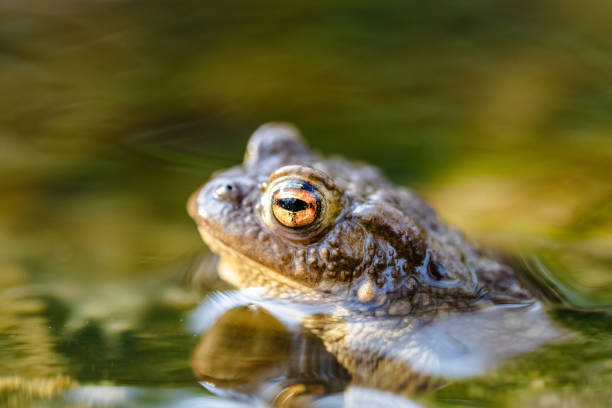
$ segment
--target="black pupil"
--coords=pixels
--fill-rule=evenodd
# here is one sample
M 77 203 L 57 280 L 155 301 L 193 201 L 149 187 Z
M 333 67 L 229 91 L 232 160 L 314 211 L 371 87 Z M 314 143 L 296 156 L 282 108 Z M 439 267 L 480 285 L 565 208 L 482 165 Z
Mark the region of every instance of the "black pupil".
M 284 198 L 276 200 L 276 204 L 282 208 L 288 211 L 297 212 L 308 209 L 309 205 L 305 201 L 295 198 Z

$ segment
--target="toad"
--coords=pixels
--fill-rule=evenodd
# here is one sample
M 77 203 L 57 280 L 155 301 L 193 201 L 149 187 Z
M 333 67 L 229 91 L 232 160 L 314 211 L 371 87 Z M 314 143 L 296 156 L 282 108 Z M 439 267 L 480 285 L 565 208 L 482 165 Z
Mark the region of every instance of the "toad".
M 488 257 L 467 241 L 461 233 L 442 222 L 428 204 L 407 188 L 394 186 L 374 167 L 336 157 L 324 158 L 310 151 L 296 129 L 289 124 L 269 123 L 260 127 L 249 140 L 244 161 L 241 165 L 219 172 L 190 198 L 188 208 L 204 240 L 212 250 L 221 256 L 220 273 L 223 278 L 238 287 L 263 286 L 280 293 L 291 290 L 333 294 L 358 303 L 371 305 L 380 313 L 395 315 L 447 308 L 460 309 L 493 303 L 520 303 L 529 301 L 531 295 L 519 285 L 511 268 Z
M 241 290 L 233 295 L 213 296 L 203 303 L 193 317 L 195 331 L 204 331 L 223 313 L 217 307 L 262 306 L 281 321 L 297 317 L 297 323 L 319 338 L 325 347 L 351 375 L 353 384 L 408 394 L 430 386 L 439 377 L 463 377 L 481 374 L 502 358 L 529 350 L 556 337 L 559 333 L 546 317 L 538 301 L 520 283 L 512 268 L 490 257 L 469 242 L 460 232 L 441 221 L 430 206 L 409 189 L 393 185 L 374 167 L 336 157 L 323 157 L 309 149 L 297 130 L 289 124 L 269 123 L 259 127 L 249 139 L 243 164 L 214 173 L 212 178 L 189 198 L 188 210 L 206 244 L 220 256 L 218 275 Z M 201 361 L 194 361 L 195 366 L 208 367 Z M 302 307 L 292 308 L 292 302 L 302 303 Z

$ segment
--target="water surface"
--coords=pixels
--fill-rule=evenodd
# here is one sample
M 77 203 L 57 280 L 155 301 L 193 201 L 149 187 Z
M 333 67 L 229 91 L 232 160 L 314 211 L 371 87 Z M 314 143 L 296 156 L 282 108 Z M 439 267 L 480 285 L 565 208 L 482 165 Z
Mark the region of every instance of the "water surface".
M 216 292 L 232 290 L 214 277 L 214 261 L 185 213 L 185 200 L 213 171 L 240 162 L 249 133 L 267 120 L 288 120 L 300 126 L 311 146 L 326 154 L 337 154 L 379 165 L 393 181 L 416 189 L 448 220 L 478 242 L 516 257 L 556 301 L 546 305 L 549 318 L 569 334 L 561 340 L 505 359 L 481 374 L 437 383 L 418 391 L 411 401 L 426 406 L 611 406 L 612 324 L 609 305 L 612 300 L 612 117 L 612 9 L 601 2 L 443 2 L 435 7 L 401 2 L 377 5 L 359 1 L 331 1 L 320 7 L 266 2 L 259 5 L 130 0 L 77 2 L 7 1 L 0 4 L 0 390 L 0 406 L 211 406 L 215 403 L 256 404 L 243 395 L 282 395 L 330 393 L 332 397 L 304 402 L 326 407 L 353 399 L 379 398 L 356 389 L 343 396 L 348 378 L 311 335 L 288 328 L 264 308 L 231 310 L 219 316 L 218 330 L 207 336 L 193 331 L 188 322 L 199 302 Z M 194 356 L 204 357 L 234 392 L 214 401 Z M 306 378 L 292 370 L 306 355 L 314 368 Z M 284 389 L 277 379 L 298 378 L 309 387 Z

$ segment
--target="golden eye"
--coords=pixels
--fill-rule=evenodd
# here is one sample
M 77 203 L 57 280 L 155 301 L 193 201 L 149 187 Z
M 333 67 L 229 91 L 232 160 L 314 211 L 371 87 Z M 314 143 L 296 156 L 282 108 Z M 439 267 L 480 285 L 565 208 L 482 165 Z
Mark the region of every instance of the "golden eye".
M 278 222 L 287 227 L 296 228 L 305 227 L 314 223 L 317 219 L 321 210 L 321 200 L 318 192 L 312 185 L 304 181 L 298 180 L 286 180 L 278 185 L 272 195 L 272 200 L 271 205 L 274 216 Z
M 320 238 L 329 228 L 341 213 L 343 208 L 343 191 L 338 188 L 330 177 L 320 170 L 311 167 L 298 165 L 288 165 L 280 168 L 271 173 L 262 191 L 258 214 L 266 228 L 283 238 L 302 243 L 313 242 Z

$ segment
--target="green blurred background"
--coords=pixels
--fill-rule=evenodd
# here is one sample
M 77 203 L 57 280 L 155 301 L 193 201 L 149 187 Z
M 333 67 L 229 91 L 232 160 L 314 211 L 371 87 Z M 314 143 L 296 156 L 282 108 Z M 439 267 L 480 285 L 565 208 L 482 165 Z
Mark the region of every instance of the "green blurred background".
M 183 282 L 203 244 L 185 212 L 186 199 L 213 171 L 240 162 L 248 136 L 259 124 L 271 120 L 291 121 L 300 127 L 313 149 L 379 165 L 392 180 L 415 189 L 432 203 L 443 217 L 482 244 L 512 253 L 537 255 L 559 281 L 589 305 L 612 301 L 612 3 L 605 0 L 568 1 L 408 1 L 246 2 L 90 0 L 6 0 L 0 3 L 0 301 L 13 306 L 0 312 L 0 327 L 18 327 L 31 298 L 58 298 L 70 306 L 61 313 L 46 302 L 41 308 L 75 331 L 97 318 L 112 332 L 123 333 L 145 319 L 142 305 L 156 301 L 186 309 L 198 299 Z

